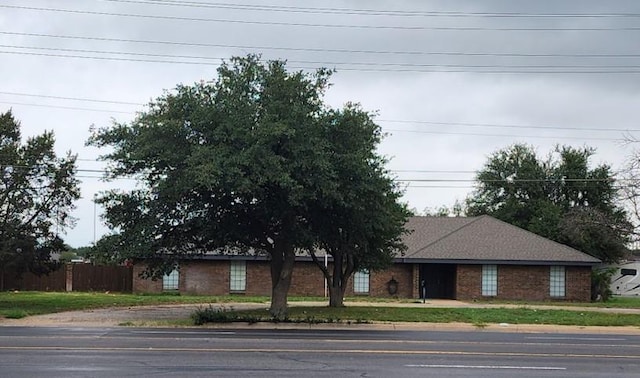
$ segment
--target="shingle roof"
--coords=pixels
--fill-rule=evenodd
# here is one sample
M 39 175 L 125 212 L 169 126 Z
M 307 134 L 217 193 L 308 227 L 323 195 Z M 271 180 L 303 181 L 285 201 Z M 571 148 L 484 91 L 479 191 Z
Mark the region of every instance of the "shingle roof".
M 488 216 L 477 217 L 411 217 L 405 227 L 412 233 L 405 236 L 404 240 L 408 248 L 402 259 L 407 262 L 424 260 L 478 263 L 482 262 L 543 264 L 590 265 L 600 263 L 598 259 L 570 247 L 550 240 L 525 230 Z

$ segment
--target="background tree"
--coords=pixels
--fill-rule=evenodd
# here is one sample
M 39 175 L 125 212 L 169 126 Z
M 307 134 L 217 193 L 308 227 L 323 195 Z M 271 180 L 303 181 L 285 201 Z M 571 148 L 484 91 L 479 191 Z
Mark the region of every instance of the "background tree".
M 372 121 L 372 115 L 364 111 L 358 105 L 348 104 L 344 109 L 327 112 L 325 126 L 326 138 L 329 142 L 330 159 L 335 176 L 336 190 L 330 192 L 319 201 L 311 220 L 314 232 L 318 239 L 318 247 L 333 258 L 332 269 L 327 268 L 317 255 L 315 249 L 309 249 L 313 260 L 322 271 L 328 283 L 330 298 L 329 303 L 331 307 L 343 307 L 346 286 L 354 272 L 361 270 L 373 271 L 387 268 L 395 256 L 407 249 L 400 238 L 405 232 L 404 226 L 410 214 L 406 206 L 398 202 L 402 194 L 390 174 L 385 168 L 386 160 L 377 154 L 376 149 L 382 138 L 381 128 Z
M 338 189 L 330 159 L 331 153 L 324 128 L 326 110 L 322 98 L 328 84 L 329 71 L 321 69 L 312 74 L 286 71 L 284 62 L 274 61 L 262 64 L 256 55 L 234 59 L 220 66 L 216 82 L 177 87 L 176 93 L 166 93 L 129 124 L 117 124 L 95 131 L 88 143 L 100 147 L 110 146 L 113 150 L 102 158 L 111 161 L 109 178 L 132 176 L 140 179 L 141 187 L 128 192 L 117 190 L 104 193 L 98 201 L 105 206 L 105 221 L 115 231 L 98 242 L 96 248 L 116 261 L 132 258 L 146 258 L 151 264 L 147 273 L 155 278 L 171 270 L 181 258 L 213 251 L 235 250 L 244 253 L 266 253 L 270 257 L 272 286 L 271 315 L 279 319 L 287 315 L 287 297 L 296 251 L 310 250 L 316 241 L 308 221 L 318 201 Z
M 424 216 L 443 217 L 457 217 L 464 216 L 465 212 L 465 204 L 457 200 L 456 200 L 451 207 L 444 205 L 437 207 L 432 208 L 430 207 L 425 208 L 423 212 Z
M 65 245 L 65 251 L 61 252 L 59 260 L 61 262 L 68 263 L 76 259 L 89 259 L 90 255 L 92 251 L 92 246 L 85 246 L 76 248 L 70 247 L 72 246 Z M 101 264 L 100 260 L 96 262 L 92 261 L 90 262 Z
M 65 247 L 60 236 L 69 227 L 73 225 L 73 220 L 69 215 L 80 195 L 76 177 L 75 157 L 69 153 L 63 158 L 57 157 L 54 151 L 54 135 L 50 132 L 28 138 L 23 145 L 20 130 L 20 125 L 10 111 L 0 115 L 0 289 L 3 289 L 4 276 L 8 274 L 19 276 L 27 271 L 37 274 L 46 274 L 57 265 L 50 260 L 51 253 L 64 251 Z
M 507 222 L 588 253 L 606 262 L 615 262 L 625 253 L 630 227 L 624 209 L 618 204 L 619 195 L 610 166 L 602 165 L 591 168 L 588 161 L 595 151 L 588 147 L 577 149 L 568 146 L 558 147 L 545 159 L 541 160 L 530 145 L 515 145 L 492 154 L 484 168 L 477 173 L 477 188 L 467 200 L 467 215 L 488 214 Z
M 629 211 L 629 218 L 633 228 L 632 240 L 637 243 L 640 239 L 640 152 L 634 151 L 630 156 L 627 161 L 621 172 L 620 189 L 623 202 Z M 633 142 L 635 143 L 638 141 L 634 139 Z

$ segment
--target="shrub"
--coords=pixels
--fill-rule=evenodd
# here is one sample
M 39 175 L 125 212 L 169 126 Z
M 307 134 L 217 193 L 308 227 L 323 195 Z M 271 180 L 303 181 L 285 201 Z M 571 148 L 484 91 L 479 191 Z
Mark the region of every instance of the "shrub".
M 591 301 L 600 301 L 604 302 L 608 301 L 612 294 L 610 287 L 611 283 L 611 279 L 616 270 L 615 268 L 605 268 L 601 269 L 596 269 L 592 270 L 591 281 Z

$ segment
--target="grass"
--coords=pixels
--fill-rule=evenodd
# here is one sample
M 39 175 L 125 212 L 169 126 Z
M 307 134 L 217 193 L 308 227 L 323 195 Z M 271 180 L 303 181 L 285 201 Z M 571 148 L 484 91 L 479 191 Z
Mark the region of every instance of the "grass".
M 615 297 L 605 303 L 528 302 L 485 302 L 491 304 L 516 304 L 523 307 L 513 308 L 453 308 L 389 307 L 374 305 L 381 302 L 412 303 L 413 299 L 386 300 L 363 297 L 345 297 L 346 302 L 359 301 L 371 302 L 374 306 L 337 308 L 319 307 L 290 307 L 289 322 L 318 323 L 413 322 L 438 322 L 442 323 L 459 322 L 468 323 L 483 327 L 488 324 L 504 323 L 515 324 L 549 324 L 591 326 L 640 326 L 640 315 L 630 314 L 615 314 L 563 309 L 542 310 L 527 307 L 537 305 L 550 305 L 588 307 L 640 308 L 640 298 L 627 298 Z M 62 293 L 40 292 L 0 292 L 0 317 L 11 318 L 21 318 L 32 315 L 74 310 L 82 310 L 109 307 L 125 307 L 147 305 L 178 304 L 202 304 L 242 302 L 249 303 L 268 303 L 269 298 L 265 296 L 248 296 L 240 295 L 218 296 L 162 295 L 142 295 L 111 293 Z M 268 314 L 263 310 L 225 312 L 221 314 L 210 314 L 195 322 L 204 323 L 212 321 L 237 321 L 249 322 L 270 321 Z M 289 297 L 290 302 L 309 301 L 320 301 L 326 303 L 327 299 L 322 297 Z M 194 323 L 185 320 L 183 325 Z
M 197 304 L 238 302 L 257 303 L 263 303 L 269 301 L 268 297 L 236 296 L 197 296 L 175 295 L 143 295 L 112 293 L 72 293 L 50 292 L 0 292 L 0 317 L 17 318 L 33 315 L 52 313 L 73 310 L 81 310 L 110 307 L 124 307 L 148 305 L 175 304 Z
M 481 327 L 491 324 L 507 323 L 512 324 L 539 324 L 589 326 L 640 326 L 640 315 L 632 314 L 615 314 L 595 312 L 585 312 L 565 310 L 542 310 L 527 308 L 414 308 L 392 307 L 353 307 L 340 308 L 318 307 L 290 307 L 288 322 L 321 323 L 352 323 L 375 322 L 390 322 L 469 323 Z M 203 324 L 209 322 L 244 322 L 253 323 L 261 321 L 272 321 L 265 310 L 221 311 L 213 310 L 213 313 L 193 315 L 194 324 Z
M 617 297 L 612 297 L 606 302 L 573 302 L 551 301 L 538 302 L 510 301 L 505 301 L 491 300 L 479 302 L 479 303 L 496 304 L 511 304 L 525 306 L 541 305 L 550 306 L 561 306 L 565 307 L 569 306 L 582 307 L 611 308 L 623 308 L 640 309 L 640 297 L 623 297 L 615 296 Z

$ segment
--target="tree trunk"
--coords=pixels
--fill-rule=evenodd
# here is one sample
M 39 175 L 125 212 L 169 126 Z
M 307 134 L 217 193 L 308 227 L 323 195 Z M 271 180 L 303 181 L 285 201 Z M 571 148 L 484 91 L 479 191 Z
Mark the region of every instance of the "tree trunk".
M 284 242 L 278 245 L 274 245 L 274 250 L 272 254 L 271 269 L 272 289 L 271 304 L 269 312 L 274 319 L 283 320 L 288 316 L 287 300 L 295 259 L 295 255 L 293 247 L 288 242 Z
M 334 251 L 333 255 L 334 261 L 332 278 L 329 284 L 329 307 L 344 307 L 344 296 L 345 290 L 343 278 L 343 254 L 338 251 Z
M 342 286 L 337 286 L 329 285 L 329 296 L 330 294 L 329 303 L 329 307 L 344 307 L 344 298 L 345 288 Z

